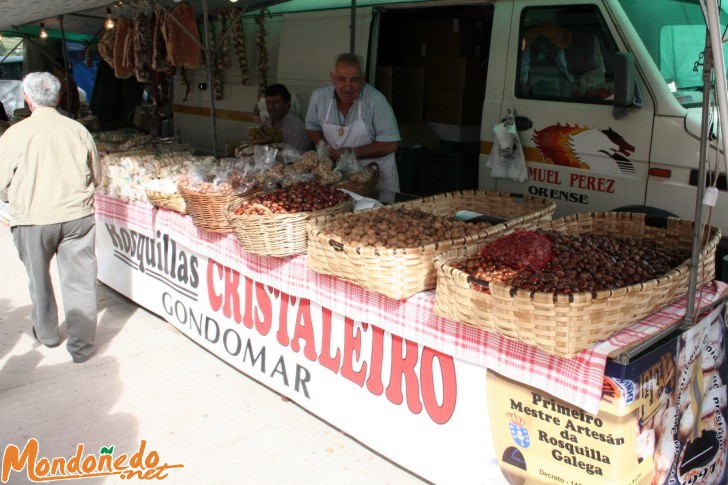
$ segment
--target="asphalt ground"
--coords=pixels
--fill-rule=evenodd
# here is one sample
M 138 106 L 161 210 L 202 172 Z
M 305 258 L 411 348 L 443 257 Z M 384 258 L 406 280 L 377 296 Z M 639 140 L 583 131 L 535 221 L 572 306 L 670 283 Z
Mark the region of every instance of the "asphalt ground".
M 131 465 L 135 455 L 157 470 L 156 484 L 420 484 L 426 482 L 387 460 L 290 401 L 234 369 L 181 334 L 174 327 L 103 284 L 98 283 L 98 322 L 96 354 L 84 364 L 74 364 L 65 348 L 66 324 L 61 324 L 62 345 L 49 349 L 33 339 L 30 318 L 31 305 L 25 271 L 18 257 L 8 227 L 0 224 L 0 383 L 0 448 L 6 461 L 15 449 L 23 466 L 22 452 L 31 452 L 37 442 L 36 467 L 18 466 L 19 470 L 10 469 L 8 484 L 34 483 L 27 474 L 30 467 L 42 478 L 45 464 L 49 466 L 55 457 L 71 471 L 74 457 L 91 455 L 101 464 L 103 451 L 113 451 L 114 458 L 125 452 Z M 47 482 L 79 484 L 150 483 L 137 475 L 127 478 L 123 474 Z M 60 291 L 54 263 L 52 270 L 61 315 Z M 171 466 L 161 472 L 159 466 L 165 463 Z

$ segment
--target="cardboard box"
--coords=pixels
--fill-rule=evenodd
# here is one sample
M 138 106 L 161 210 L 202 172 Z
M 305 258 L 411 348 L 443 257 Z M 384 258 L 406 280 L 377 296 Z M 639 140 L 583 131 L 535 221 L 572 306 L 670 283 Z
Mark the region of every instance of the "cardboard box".
M 479 120 L 478 124 L 468 125 L 433 122 L 427 122 L 428 125 L 440 140 L 449 140 L 461 142 L 475 142 L 480 143 L 481 123 Z
M 479 159 L 478 144 L 455 144 L 443 142 L 443 149 L 435 150 L 424 149 L 420 151 L 417 163 L 416 181 L 417 194 L 424 196 L 459 190 L 472 190 L 477 189 L 478 181 Z
M 425 122 L 398 122 L 398 126 L 401 142 L 401 146 L 405 148 L 417 148 L 421 147 L 434 150 L 440 149 L 441 146 L 439 138 L 430 125 Z
M 396 152 L 396 163 L 400 187 L 400 193 L 409 194 L 413 195 L 417 193 L 417 167 L 419 154 L 424 148 L 408 148 L 400 147 Z
M 392 107 L 398 121 L 423 121 L 423 109 L 425 74 L 424 66 L 418 65 L 416 66 L 385 66 L 379 68 L 376 87 L 383 93 Z
M 427 34 L 428 24 L 425 19 L 413 19 L 404 24 L 400 33 L 400 50 L 402 55 L 406 57 L 413 57 L 418 58 L 426 55 L 428 39 Z
M 448 57 L 467 57 L 482 58 L 487 57 L 488 36 L 484 31 L 483 20 L 471 18 L 424 18 L 408 22 L 403 26 L 402 55 L 407 56 Z
M 429 122 L 434 122 L 454 124 L 481 124 L 482 108 L 484 96 L 484 92 L 469 90 L 465 91 L 445 90 L 425 90 L 424 115 L 424 119 Z
M 477 58 L 453 57 L 431 57 L 407 57 L 403 60 L 408 64 L 421 63 L 425 68 L 425 90 L 480 90 L 484 92 L 485 88 L 487 69 L 487 62 Z
M 444 57 L 453 56 L 474 57 L 478 58 L 486 56 L 488 52 L 484 52 L 484 39 L 483 24 L 482 20 L 469 18 L 446 18 L 442 19 L 435 19 L 431 27 L 428 31 L 428 43 L 426 55 L 430 57 Z

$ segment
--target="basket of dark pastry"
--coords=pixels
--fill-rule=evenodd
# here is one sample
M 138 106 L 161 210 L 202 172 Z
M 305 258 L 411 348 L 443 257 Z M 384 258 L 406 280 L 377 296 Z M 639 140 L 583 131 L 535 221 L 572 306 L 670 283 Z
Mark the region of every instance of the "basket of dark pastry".
M 543 223 L 528 231 L 515 231 L 510 234 L 439 253 L 433 260 L 438 273 L 434 311 L 438 315 L 533 345 L 553 355 L 569 358 L 683 296 L 687 292 L 694 221 L 676 218 L 664 218 L 660 224 L 649 224 L 644 214 L 619 212 L 597 212 L 577 214 Z M 705 225 L 697 269 L 699 286 L 711 281 L 715 274 L 715 252 L 720 236 L 719 228 Z

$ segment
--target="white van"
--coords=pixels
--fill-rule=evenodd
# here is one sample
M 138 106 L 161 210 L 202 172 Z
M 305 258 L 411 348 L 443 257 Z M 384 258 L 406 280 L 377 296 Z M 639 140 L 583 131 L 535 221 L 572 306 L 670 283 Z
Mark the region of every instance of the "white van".
M 539 0 L 496 0 L 483 7 L 482 25 L 488 54 L 482 57 L 484 84 L 480 132 L 479 188 L 548 197 L 557 200 L 556 216 L 598 210 L 628 210 L 695 219 L 703 95 L 702 55 L 706 41 L 706 23 L 699 1 L 663 0 L 562 0 L 558 2 Z M 486 165 L 495 137 L 493 128 L 510 112 L 514 114 L 527 165 L 528 179 L 524 182 L 492 177 Z M 728 235 L 728 200 L 726 196 L 725 159 L 717 156 L 714 141 L 709 154 L 710 182 L 721 190 L 716 206 L 707 215 L 711 224 L 721 227 L 723 236 Z M 426 59 L 428 46 L 423 47 L 427 78 L 428 65 L 439 64 L 436 58 Z M 721 25 L 724 30 L 728 17 L 722 10 Z M 441 22 L 458 22 L 440 13 Z M 476 103 L 475 94 L 463 95 Z M 469 28 L 460 20 L 460 30 Z M 459 78 L 452 72 L 453 83 Z
M 393 67 L 414 75 L 421 66 L 424 79 L 413 76 L 408 88 L 390 93 L 401 127 L 415 120 L 429 125 L 441 139 L 475 143 L 478 154 L 472 171 L 446 165 L 452 160 L 443 159 L 443 170 L 459 170 L 464 186 L 543 196 L 557 200 L 556 216 L 598 210 L 632 210 L 695 219 L 703 90 L 702 54 L 705 44 L 705 21 L 699 0 L 492 0 L 488 1 L 446 0 L 399 2 L 362 2 L 352 23 L 349 8 L 285 14 L 268 20 L 272 67 L 269 76 L 298 94 L 304 114 L 311 90 L 327 83 L 333 55 L 349 49 L 350 34 L 355 50 L 367 58 L 369 83 L 377 84 L 376 73 Z M 510 112 L 514 113 L 527 164 L 528 180 L 522 182 L 493 177 L 486 164 L 494 142 L 493 128 Z M 724 159 L 717 158 L 714 142 L 709 152 L 710 180 L 721 190 L 716 206 L 709 212 L 710 222 L 728 236 L 728 207 Z M 196 123 L 189 136 L 203 136 Z M 722 10 L 721 26 L 728 24 L 728 15 Z M 219 107 L 236 109 L 231 100 Z
M 684 218 L 694 219 L 701 127 L 702 85 L 702 54 L 705 44 L 705 21 L 698 1 L 654 0 L 638 2 L 622 0 L 548 2 L 519 0 L 495 3 L 491 45 L 481 131 L 482 149 L 480 187 L 545 196 L 557 200 L 557 216 L 578 211 L 635 209 L 674 214 Z M 523 183 L 491 178 L 484 164 L 494 138 L 492 127 L 510 110 L 515 112 L 528 166 L 529 180 Z M 723 234 L 728 234 L 728 198 L 720 197 L 712 215 L 712 223 L 723 228 Z M 615 86 L 637 87 L 622 106 L 615 106 Z M 721 190 L 725 191 L 725 168 L 721 157 Z M 709 158 L 716 169 L 715 150 Z M 620 51 L 632 54 L 633 58 L 619 56 Z

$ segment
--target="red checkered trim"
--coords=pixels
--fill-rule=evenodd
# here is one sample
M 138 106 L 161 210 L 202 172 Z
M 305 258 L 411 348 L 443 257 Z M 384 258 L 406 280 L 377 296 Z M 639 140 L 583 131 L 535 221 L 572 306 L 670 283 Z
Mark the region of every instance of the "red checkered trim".
M 140 225 L 146 231 L 150 220 L 154 220 L 154 228 L 167 234 L 188 248 L 234 269 L 256 281 L 279 289 L 293 296 L 310 299 L 329 309 L 358 321 L 370 323 L 407 340 L 414 341 L 464 361 L 486 367 L 505 376 L 542 390 L 591 413 L 597 413 L 601 396 L 602 383 L 607 356 L 613 351 L 658 332 L 674 323 L 684 315 L 686 298 L 673 303 L 597 345 L 570 359 L 550 355 L 532 346 L 473 327 L 444 319 L 433 313 L 435 290 L 421 292 L 405 300 L 396 300 L 368 291 L 357 285 L 332 276 L 315 273 L 306 268 L 306 256 L 277 258 L 249 254 L 241 249 L 234 234 L 219 234 L 197 228 L 190 217 L 162 209 L 153 209 L 156 217 L 150 217 L 135 204 L 124 210 L 125 203 L 107 197 L 97 199 L 97 214 L 100 219 L 108 218 L 134 226 Z M 697 308 L 716 300 L 728 286 L 716 281 L 704 287 Z
M 152 238 L 154 230 L 154 218 L 156 211 L 155 207 L 147 203 L 139 202 L 127 202 L 113 197 L 97 194 L 95 196 L 95 211 L 97 220 L 110 223 L 115 223 L 122 222 L 134 226 L 135 230 L 142 233 Z

